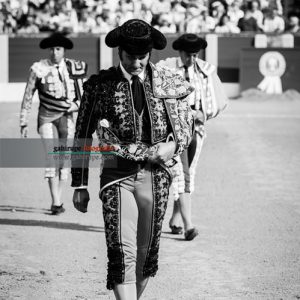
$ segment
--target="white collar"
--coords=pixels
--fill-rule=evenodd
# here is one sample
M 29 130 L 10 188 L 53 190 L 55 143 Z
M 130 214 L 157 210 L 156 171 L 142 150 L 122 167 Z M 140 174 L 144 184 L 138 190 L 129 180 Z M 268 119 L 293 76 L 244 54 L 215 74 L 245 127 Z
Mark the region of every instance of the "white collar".
M 63 59 L 61 60 L 59 64 L 54 63 L 49 59 L 50 66 L 51 64 L 52 66 L 57 67 L 58 65 L 59 69 L 60 69 L 64 68 L 65 64 L 65 60 Z
M 120 63 L 120 67 L 123 74 L 125 78 L 129 81 L 131 81 L 131 79 L 133 75 L 130 74 L 126 71 L 121 62 Z M 139 72 L 138 76 L 142 82 L 143 80 L 144 82 L 145 76 L 145 69 L 140 73 Z

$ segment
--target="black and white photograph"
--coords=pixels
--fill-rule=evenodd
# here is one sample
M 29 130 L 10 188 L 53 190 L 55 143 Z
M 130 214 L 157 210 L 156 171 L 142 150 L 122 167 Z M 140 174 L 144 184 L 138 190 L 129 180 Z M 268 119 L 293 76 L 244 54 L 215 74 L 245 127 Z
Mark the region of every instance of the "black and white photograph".
M 0 0 L 0 270 L 0 300 L 285 300 L 300 299 L 300 4 L 299 0 L 8 0 Z

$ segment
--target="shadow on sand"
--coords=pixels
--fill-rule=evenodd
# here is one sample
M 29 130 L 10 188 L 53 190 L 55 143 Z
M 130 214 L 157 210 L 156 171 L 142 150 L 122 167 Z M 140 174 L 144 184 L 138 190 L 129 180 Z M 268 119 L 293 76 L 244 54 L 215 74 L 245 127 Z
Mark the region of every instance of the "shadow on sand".
M 34 226 L 50 228 L 83 231 L 100 232 L 104 232 L 104 228 L 96 226 L 84 225 L 76 223 L 65 222 L 51 221 L 42 220 L 24 219 L 2 218 L 0 218 L 0 225 L 28 226 Z M 20 212 L 35 213 L 51 215 L 50 211 L 46 209 L 41 209 L 29 207 L 7 206 L 0 206 L 0 211 L 11 212 Z M 52 216 L 55 218 L 58 216 Z

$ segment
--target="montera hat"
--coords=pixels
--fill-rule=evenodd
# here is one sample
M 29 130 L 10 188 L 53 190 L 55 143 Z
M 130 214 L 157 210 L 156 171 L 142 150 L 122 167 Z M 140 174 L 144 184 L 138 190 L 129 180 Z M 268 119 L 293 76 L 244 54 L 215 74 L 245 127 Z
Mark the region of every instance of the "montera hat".
M 51 34 L 50 36 L 42 40 L 39 45 L 41 49 L 45 49 L 55 47 L 62 47 L 66 49 L 72 49 L 73 47 L 73 42 L 62 34 L 58 32 Z
M 207 41 L 202 38 L 201 38 L 194 34 L 187 33 L 182 35 L 177 39 L 173 42 L 172 46 L 174 50 L 183 51 L 190 53 L 194 53 L 198 52 L 202 49 L 205 49 L 207 46 Z
M 150 52 L 153 48 L 158 50 L 162 50 L 166 47 L 167 41 L 164 35 L 159 31 L 144 21 L 137 19 L 131 19 L 124 23 L 123 25 L 119 26 L 108 33 L 105 39 L 105 42 L 107 46 L 112 48 L 116 47 L 120 47 L 130 54 L 144 54 Z

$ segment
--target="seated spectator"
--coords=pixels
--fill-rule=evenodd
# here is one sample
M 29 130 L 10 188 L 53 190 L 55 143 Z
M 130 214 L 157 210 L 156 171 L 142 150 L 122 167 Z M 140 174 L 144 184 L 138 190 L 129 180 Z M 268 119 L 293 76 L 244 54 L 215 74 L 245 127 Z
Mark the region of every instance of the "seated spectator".
M 284 31 L 285 26 L 284 19 L 280 16 L 278 16 L 274 10 L 274 9 L 269 8 L 264 10 L 264 14 L 263 27 L 262 25 L 263 32 L 268 33 L 280 33 Z
M 256 19 L 258 27 L 261 29 L 262 29 L 263 19 L 264 17 L 262 11 L 260 9 L 260 5 L 258 1 L 256 0 L 252 0 L 248 5 L 251 11 L 253 17 Z
M 5 18 L 3 13 L 0 9 L 0 34 L 3 34 L 4 32 L 4 30 Z
M 122 25 L 124 23 L 129 20 L 134 18 L 133 12 L 134 14 L 134 8 L 133 3 L 128 3 L 125 1 L 120 1 L 120 3 L 119 7 L 116 12 L 116 14 L 118 18 L 118 26 Z
M 78 32 L 87 33 L 91 33 L 94 27 L 95 28 L 96 26 L 96 22 L 94 18 L 89 15 L 89 13 L 85 7 L 84 9 L 82 9 L 79 15 L 78 30 Z
M 219 24 L 216 26 L 215 31 L 217 33 L 240 33 L 240 29 L 234 24 L 231 22 L 229 16 L 226 14 L 224 14 L 221 18 Z
M 214 19 L 215 20 L 215 24 L 219 24 L 220 21 L 223 15 L 226 14 L 227 10 L 227 5 L 224 4 L 226 3 L 219 1 L 215 1 L 213 2 L 212 2 L 210 6 L 211 6 L 211 15 Z
M 93 29 L 92 27 L 92 33 L 97 34 L 105 34 L 109 32 L 112 28 L 106 21 L 107 21 L 107 17 L 104 13 L 104 15 L 96 15 L 95 19 L 96 23 L 96 25 Z
M 18 30 L 18 34 L 36 34 L 40 32 L 39 29 L 39 28 L 36 24 L 36 16 L 28 16 L 26 21 L 25 25 Z
M 268 7 L 274 9 L 274 12 L 275 10 L 277 14 L 281 16 L 283 15 L 283 9 L 282 5 L 281 0 L 269 0 L 269 4 Z
M 242 32 L 255 32 L 259 31 L 259 28 L 257 24 L 257 20 L 253 17 L 250 9 L 246 9 L 244 16 L 245 17 L 240 18 L 237 25 L 239 27 Z
M 244 17 L 244 13 L 240 8 L 239 2 L 235 0 L 235 2 L 234 0 L 230 6 L 228 6 L 228 10 L 227 15 L 229 16 L 230 20 L 233 24 L 237 25 L 239 20 Z
M 41 32 L 48 31 L 52 31 L 56 28 L 51 24 L 50 20 L 55 14 L 54 7 L 51 7 L 49 3 L 47 2 L 40 6 L 40 11 L 39 9 L 36 13 L 37 15 L 36 22 Z
M 8 34 L 13 34 L 17 32 L 17 22 L 11 13 L 7 12 L 5 15 L 4 24 L 4 28 L 3 33 Z
M 215 26 L 216 26 L 214 18 L 208 15 L 208 11 L 207 9 L 203 9 L 205 10 L 201 11 L 199 18 L 199 32 L 212 32 L 215 30 Z
M 139 13 L 139 16 L 135 15 L 135 18 L 138 18 L 143 20 L 150 24 L 151 24 L 153 16 L 152 15 L 151 10 L 147 8 L 145 4 L 142 3 L 141 6 Z
M 159 15 L 165 13 L 169 13 L 171 10 L 171 4 L 169 0 L 153 0 L 152 3 L 151 7 L 151 11 L 153 15 Z
M 199 18 L 201 12 L 200 7 L 196 4 L 192 4 L 194 3 L 190 4 L 186 7 L 185 21 L 181 24 L 180 28 L 180 32 L 191 33 L 198 33 L 200 25 L 200 21 L 201 21 Z
M 69 33 L 74 32 L 78 32 L 78 26 L 79 24 L 76 10 L 72 7 L 72 2 L 66 2 L 62 4 L 61 9 L 58 15 L 59 19 L 58 28 L 57 30 L 60 32 Z
M 167 14 L 161 14 L 158 19 L 157 24 L 158 25 L 154 25 L 154 27 L 163 33 L 176 33 L 176 25 L 173 23 L 171 23 L 169 18 Z
M 286 32 L 293 33 L 300 33 L 299 18 L 296 14 L 292 13 L 293 14 L 289 14 L 288 18 L 287 29 L 286 27 Z
M 171 2 L 171 13 L 173 21 L 176 27 L 176 32 L 179 32 L 181 24 L 183 24 L 185 20 L 186 9 L 184 8 L 178 0 L 174 0 L 176 1 Z

